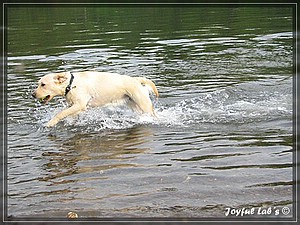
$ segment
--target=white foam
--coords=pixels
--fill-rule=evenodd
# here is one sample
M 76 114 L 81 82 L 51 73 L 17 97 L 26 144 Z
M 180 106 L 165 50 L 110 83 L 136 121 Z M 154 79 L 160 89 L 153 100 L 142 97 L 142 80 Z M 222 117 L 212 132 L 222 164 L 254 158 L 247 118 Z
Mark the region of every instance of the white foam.
M 69 117 L 64 119 L 61 126 L 86 130 L 99 131 L 107 129 L 125 129 L 142 124 L 146 125 L 173 126 L 189 126 L 193 124 L 206 123 L 211 123 L 215 124 L 222 123 L 246 123 L 258 121 L 263 121 L 275 119 L 284 116 L 292 116 L 292 94 L 282 93 L 265 93 L 265 89 L 262 93 L 256 93 L 257 95 L 250 96 L 248 92 L 244 92 L 234 89 L 225 89 L 207 93 L 200 93 L 197 97 L 189 98 L 170 104 L 168 106 L 156 101 L 155 110 L 158 117 L 153 117 L 149 115 L 140 115 L 131 111 L 128 107 L 124 106 L 93 108 L 74 117 Z M 67 107 L 61 103 L 57 107 L 45 106 L 33 111 L 35 113 L 34 117 L 37 118 L 42 126 L 57 113 Z

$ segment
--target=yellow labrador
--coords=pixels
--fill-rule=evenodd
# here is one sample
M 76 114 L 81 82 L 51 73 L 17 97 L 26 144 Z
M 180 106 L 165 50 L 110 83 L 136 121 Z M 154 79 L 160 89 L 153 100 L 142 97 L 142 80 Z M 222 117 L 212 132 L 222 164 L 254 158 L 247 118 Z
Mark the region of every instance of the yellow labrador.
M 155 116 L 153 105 L 149 96 L 149 91 L 151 91 L 158 97 L 159 95 L 156 86 L 151 80 L 141 77 L 132 77 L 124 75 L 120 75 L 115 73 L 86 71 L 74 73 L 67 72 L 57 73 L 53 73 L 43 76 L 38 83 L 38 88 L 33 92 L 33 97 L 41 99 L 42 103 L 47 103 L 55 96 L 65 96 L 70 107 L 60 112 L 46 124 L 47 127 L 51 127 L 57 124 L 61 120 L 68 116 L 75 115 L 85 110 L 89 107 L 103 106 L 110 104 L 120 104 L 125 103 L 135 111 L 142 113 L 147 113 L 153 116 Z

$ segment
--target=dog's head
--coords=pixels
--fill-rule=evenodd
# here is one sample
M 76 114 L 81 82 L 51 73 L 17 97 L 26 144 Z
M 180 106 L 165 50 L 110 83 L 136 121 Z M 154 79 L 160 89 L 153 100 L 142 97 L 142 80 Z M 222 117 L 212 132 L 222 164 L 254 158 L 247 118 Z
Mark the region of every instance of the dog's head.
M 67 73 L 53 73 L 44 76 L 39 80 L 38 84 L 38 88 L 33 92 L 32 96 L 41 100 L 41 102 L 45 104 L 49 102 L 53 97 L 60 95 L 64 95 L 65 91 L 65 89 L 67 86 L 67 79 L 68 81 Z

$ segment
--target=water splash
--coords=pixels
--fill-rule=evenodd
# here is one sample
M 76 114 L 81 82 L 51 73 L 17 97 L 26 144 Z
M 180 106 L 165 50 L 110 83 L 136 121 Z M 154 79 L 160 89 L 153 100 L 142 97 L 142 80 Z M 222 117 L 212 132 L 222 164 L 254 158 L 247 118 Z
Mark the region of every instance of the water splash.
M 250 95 L 250 93 L 234 89 L 224 89 L 208 93 L 198 94 L 200 96 L 184 100 L 167 109 L 163 109 L 160 114 L 171 123 L 178 124 L 187 125 L 199 123 L 228 124 L 236 123 L 238 124 L 272 120 L 284 117 L 290 117 L 292 114 L 292 94 L 280 93 L 259 92 L 254 95 Z
M 238 89 L 226 88 L 228 89 L 219 90 L 208 93 L 201 93 L 194 97 L 182 100 L 167 106 L 160 102 L 156 102 L 155 106 L 157 117 L 155 118 L 148 115 L 139 115 L 131 111 L 127 106 L 109 107 L 94 108 L 82 113 L 75 117 L 69 117 L 57 126 L 66 126 L 72 129 L 77 129 L 91 131 L 99 131 L 107 129 L 127 129 L 139 125 L 178 126 L 187 126 L 204 123 L 219 124 L 238 124 L 272 120 L 284 117 L 290 117 L 292 114 L 292 94 L 277 92 L 271 93 L 265 90 L 261 91 L 255 91 L 255 94 Z M 51 106 L 43 107 L 34 110 L 35 116 L 39 121 L 42 126 L 57 113 L 67 107 L 62 100 L 60 104 L 53 108 Z

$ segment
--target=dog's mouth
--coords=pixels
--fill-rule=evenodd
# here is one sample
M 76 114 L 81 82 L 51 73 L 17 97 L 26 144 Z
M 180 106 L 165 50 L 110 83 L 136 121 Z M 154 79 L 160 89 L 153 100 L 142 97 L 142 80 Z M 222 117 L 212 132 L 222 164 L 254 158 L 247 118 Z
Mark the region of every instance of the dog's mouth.
M 51 100 L 51 96 L 49 95 L 46 96 L 40 99 L 40 101 L 42 104 L 46 104 Z

